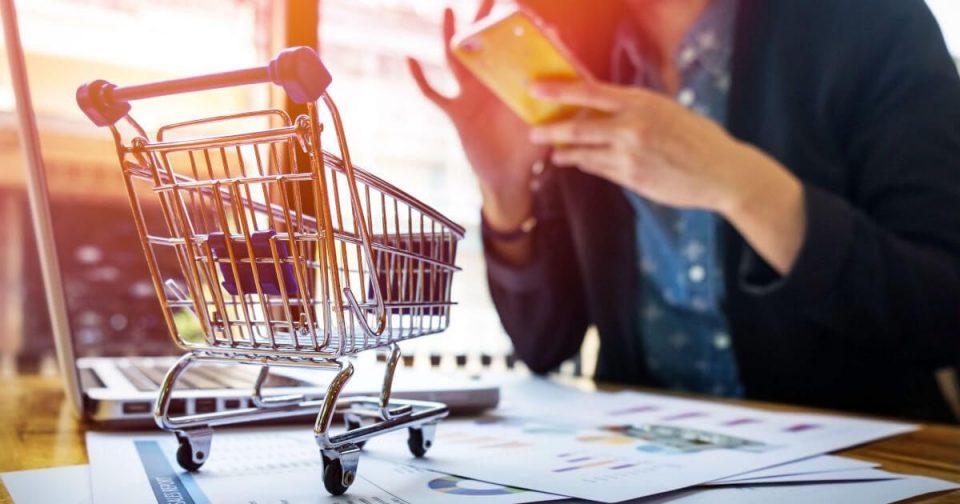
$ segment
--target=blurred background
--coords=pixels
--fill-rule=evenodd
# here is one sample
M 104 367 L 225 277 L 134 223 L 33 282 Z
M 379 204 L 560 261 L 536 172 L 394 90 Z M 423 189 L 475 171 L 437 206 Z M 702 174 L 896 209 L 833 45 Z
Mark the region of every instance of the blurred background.
M 129 84 L 260 65 L 288 45 L 315 45 L 334 77 L 331 93 L 341 108 L 354 161 L 431 205 L 467 228 L 467 237 L 457 260 L 464 269 L 454 283 L 456 307 L 448 333 L 407 343 L 404 349 L 419 361 L 471 367 L 506 366 L 511 349 L 488 296 L 479 235 L 479 195 L 455 132 L 442 114 L 421 97 L 407 71 L 405 56 L 414 56 L 424 63 L 430 78 L 448 92 L 456 88 L 445 66 L 439 28 L 443 9 L 450 4 L 465 22 L 477 6 L 474 0 L 90 0 L 21 0 L 18 5 L 23 44 L 53 200 L 56 235 L 66 282 L 71 324 L 81 355 L 167 355 L 174 349 L 163 324 L 129 212 L 109 132 L 94 127 L 78 109 L 73 96 L 79 83 L 97 79 Z M 24 168 L 18 141 L 14 99 L 5 52 L 0 57 L 0 374 L 55 371 L 53 346 L 23 186 Z M 282 96 L 262 85 L 136 103 L 132 114 L 149 129 L 180 120 L 253 109 L 285 106 Z M 960 62 L 960 1 L 928 0 L 944 31 L 950 50 Z M 595 352 L 595 339 L 589 337 L 584 352 Z

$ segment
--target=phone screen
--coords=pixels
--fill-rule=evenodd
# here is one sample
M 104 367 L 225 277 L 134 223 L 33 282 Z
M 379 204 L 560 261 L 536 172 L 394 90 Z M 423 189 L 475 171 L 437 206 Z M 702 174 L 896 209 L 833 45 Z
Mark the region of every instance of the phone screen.
M 564 46 L 556 35 L 531 13 L 521 9 L 499 18 L 483 21 L 467 32 L 459 35 L 451 42 L 453 53 L 468 69 L 510 108 L 528 124 L 536 125 L 570 117 L 578 112 L 580 108 L 543 101 L 532 97 L 529 90 L 531 83 L 538 81 L 572 81 L 588 79 L 589 75 Z

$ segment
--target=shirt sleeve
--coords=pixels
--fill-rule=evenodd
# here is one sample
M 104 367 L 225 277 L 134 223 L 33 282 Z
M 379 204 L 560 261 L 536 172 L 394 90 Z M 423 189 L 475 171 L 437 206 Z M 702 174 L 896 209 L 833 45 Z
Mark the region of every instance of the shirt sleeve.
M 535 208 L 538 223 L 533 232 L 534 256 L 528 264 L 511 266 L 493 252 L 488 242 L 489 237 L 483 236 L 489 288 L 502 324 L 512 341 L 518 357 L 535 373 L 547 373 L 577 353 L 583 340 L 588 321 L 583 285 L 577 264 L 572 237 L 568 227 L 561 185 L 562 176 L 558 175 L 550 179 L 536 195 Z

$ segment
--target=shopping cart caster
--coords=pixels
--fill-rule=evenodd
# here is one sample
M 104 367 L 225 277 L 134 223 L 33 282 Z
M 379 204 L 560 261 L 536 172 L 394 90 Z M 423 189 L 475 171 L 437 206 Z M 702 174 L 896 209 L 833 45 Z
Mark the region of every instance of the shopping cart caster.
M 338 496 L 344 494 L 348 488 L 352 485 L 356 478 L 359 456 L 359 447 L 349 445 L 346 449 L 341 448 L 339 452 L 335 450 L 321 450 L 321 454 L 323 463 L 323 479 L 325 488 L 331 495 Z
M 436 424 L 428 424 L 421 427 L 412 427 L 408 429 L 409 433 L 407 443 L 411 453 L 418 458 L 424 457 L 429 448 L 432 446 L 436 428 Z
M 176 433 L 179 445 L 176 454 L 176 458 L 179 465 L 184 469 L 191 472 L 197 471 L 205 462 L 209 455 L 212 436 L 212 430 L 204 430 L 206 431 L 187 433 Z
M 358 416 L 350 415 L 345 415 L 344 418 L 347 430 L 350 431 L 358 429 L 363 427 L 363 422 L 362 417 Z M 367 441 L 359 441 L 355 443 L 359 449 L 363 449 Z

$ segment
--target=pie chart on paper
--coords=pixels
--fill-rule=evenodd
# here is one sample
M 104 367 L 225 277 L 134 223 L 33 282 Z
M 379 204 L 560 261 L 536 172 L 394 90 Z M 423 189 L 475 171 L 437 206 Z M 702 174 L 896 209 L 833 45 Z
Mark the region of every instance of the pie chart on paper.
M 468 496 L 485 496 L 506 495 L 526 492 L 526 490 L 518 488 L 510 487 L 478 481 L 465 479 L 454 476 L 443 476 L 432 480 L 428 483 L 428 487 L 435 491 L 448 494 Z

